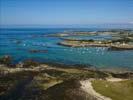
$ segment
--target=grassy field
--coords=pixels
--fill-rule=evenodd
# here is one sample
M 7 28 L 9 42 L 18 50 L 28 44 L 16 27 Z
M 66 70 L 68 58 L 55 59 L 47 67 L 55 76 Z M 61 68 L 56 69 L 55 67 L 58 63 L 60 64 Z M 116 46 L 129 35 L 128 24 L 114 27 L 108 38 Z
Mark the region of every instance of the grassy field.
M 110 82 L 103 80 L 96 80 L 92 81 L 92 84 L 95 90 L 99 93 L 105 96 L 112 98 L 112 100 L 133 100 L 133 80 L 129 80 L 118 82 Z

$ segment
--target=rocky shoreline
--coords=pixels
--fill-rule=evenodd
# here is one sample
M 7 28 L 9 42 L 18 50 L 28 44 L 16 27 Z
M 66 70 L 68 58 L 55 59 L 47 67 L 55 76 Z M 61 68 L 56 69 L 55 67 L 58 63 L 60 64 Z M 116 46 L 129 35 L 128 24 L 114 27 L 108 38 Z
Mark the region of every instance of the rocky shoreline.
M 111 50 L 133 50 L 133 45 L 125 44 L 126 43 L 120 44 L 115 44 L 111 42 L 107 42 L 107 40 L 105 44 L 104 41 L 98 41 L 90 42 L 89 40 L 84 42 L 85 41 L 79 40 L 65 40 L 63 41 L 58 43 L 58 45 L 60 45 L 70 47 L 108 47 L 110 51 Z
M 1 60 L 0 69 L 0 99 L 3 100 L 30 100 L 28 99 L 35 100 L 85 100 L 100 100 L 96 95 L 87 90 L 87 93 L 82 86 L 85 80 L 95 79 L 96 80 L 101 80 L 105 81 L 109 78 L 113 78 L 116 79 L 118 78 L 122 80 L 133 80 L 133 71 L 121 71 L 117 72 L 106 70 L 101 70 L 93 68 L 90 65 L 90 68 L 82 65 L 72 65 L 70 66 L 62 64 L 52 63 L 40 63 L 35 61 L 29 60 L 13 65 L 10 64 L 11 58 L 7 56 Z M 85 83 L 86 86 L 90 86 L 89 83 Z M 103 99 L 101 100 L 105 100 L 107 99 Z M 19 95 L 18 93 L 19 90 Z
M 133 50 L 133 31 L 127 30 L 109 30 L 107 31 L 88 32 L 82 32 L 62 33 L 54 34 L 59 37 L 62 41 L 56 44 L 69 47 L 108 47 L 110 51 L 111 50 L 119 50 L 117 51 L 122 50 Z M 110 37 L 111 38 L 104 39 L 106 36 Z M 61 34 L 66 34 L 65 36 Z M 77 38 L 79 37 L 81 36 L 81 38 Z M 88 39 L 85 38 L 88 37 Z M 73 37 L 74 35 L 74 39 Z M 96 36 L 96 40 L 95 38 Z M 97 39 L 98 37 L 98 41 Z

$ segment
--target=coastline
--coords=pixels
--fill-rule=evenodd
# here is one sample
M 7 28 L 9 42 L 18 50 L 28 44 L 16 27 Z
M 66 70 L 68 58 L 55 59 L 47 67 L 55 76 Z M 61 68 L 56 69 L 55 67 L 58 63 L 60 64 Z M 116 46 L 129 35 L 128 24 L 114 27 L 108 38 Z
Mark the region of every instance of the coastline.
M 133 45 L 125 44 L 118 44 L 106 43 L 102 43 L 102 41 L 95 41 L 93 42 L 89 41 L 89 40 L 84 42 L 84 40 L 75 40 L 71 39 L 73 40 L 70 39 L 68 40 L 63 40 L 63 41 L 56 44 L 69 47 L 106 47 L 110 49 L 108 50 L 119 50 L 117 51 L 122 50 L 133 50 Z
M 1 90 L 0 91 L 0 95 L 2 98 L 2 100 L 11 98 L 15 99 L 16 98 L 22 98 L 23 100 L 27 100 L 27 94 L 31 99 L 34 98 L 38 98 L 38 100 L 63 100 L 61 99 L 65 98 L 73 100 L 76 98 L 76 100 L 85 100 L 91 98 L 93 99 L 91 100 L 101 100 L 98 98 L 102 98 L 102 100 L 106 100 L 107 97 L 110 98 L 110 96 L 105 96 L 94 89 L 92 89 L 92 85 L 96 85 L 92 82 L 86 80 L 94 79 L 96 82 L 99 81 L 103 81 L 107 82 L 115 80 L 123 80 L 126 82 L 130 81 L 129 82 L 131 83 L 133 78 L 133 71 L 120 71 L 116 72 L 109 70 L 110 71 L 100 70 L 96 69 L 92 67 L 89 68 L 84 66 L 76 65 L 70 65 L 72 66 L 62 64 L 52 63 L 48 64 L 44 63 L 40 63 L 33 61 L 29 60 L 31 61 L 26 61 L 20 64 L 20 63 L 15 65 L 5 64 L 0 64 L 0 78 L 1 78 L 0 82 L 0 86 Z M 17 93 L 19 91 L 20 95 L 13 95 Z M 87 89 L 91 89 L 90 91 L 87 90 L 83 87 L 87 87 Z M 38 93 L 34 94 L 35 90 Z M 53 98 L 58 97 L 57 99 Z M 20 88 L 23 87 L 23 89 Z M 90 92 L 93 91 L 93 93 Z
M 0 67 L 0 69 L 9 71 L 10 72 L 14 72 L 15 70 L 20 71 L 38 71 L 45 68 L 45 67 L 49 67 L 51 69 L 61 68 L 64 69 L 75 69 L 82 70 L 86 70 L 94 72 L 99 72 L 117 74 L 124 74 L 131 73 L 131 74 L 133 73 L 133 69 L 120 67 L 114 67 L 110 68 L 112 67 L 106 68 L 108 67 L 101 67 L 103 68 L 96 67 L 92 65 L 88 65 L 76 64 L 66 64 L 54 62 L 41 62 L 41 63 L 37 61 L 28 59 L 23 62 L 15 63 L 17 64 L 12 64 L 11 59 L 8 63 L 9 58 L 4 59 L 3 57 L 4 60 L 8 62 L 7 64 L 6 62 L 2 64 L 1 62 Z M 6 67 L 3 67 L 4 66 Z M 50 67 L 51 66 L 53 67 Z
M 45 61 L 45 62 L 34 59 L 35 60 L 31 59 L 26 59 L 22 61 L 16 62 L 18 63 L 13 63 L 13 58 L 11 56 L 7 55 L 0 57 L 0 65 L 4 65 L 13 67 L 14 68 L 24 68 L 29 67 L 30 64 L 34 66 L 37 66 L 42 64 L 43 66 L 43 64 L 49 66 L 60 68 L 67 68 L 65 69 L 70 68 L 83 69 L 95 71 L 103 71 L 115 73 L 124 73 L 133 72 L 133 68 L 129 67 L 119 67 L 121 66 L 117 67 L 118 66 L 112 67 L 106 67 L 108 66 L 104 67 L 106 66 L 102 67 L 96 66 L 89 64 L 76 64 L 66 63 L 68 64 L 64 63 L 55 62 L 51 61 L 53 62 L 49 61 L 50 62 Z

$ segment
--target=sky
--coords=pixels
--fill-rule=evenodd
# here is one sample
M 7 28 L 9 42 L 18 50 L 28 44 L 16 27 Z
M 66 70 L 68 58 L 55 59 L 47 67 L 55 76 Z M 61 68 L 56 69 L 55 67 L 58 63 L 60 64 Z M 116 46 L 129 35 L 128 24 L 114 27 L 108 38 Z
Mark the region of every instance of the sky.
M 98 24 L 133 24 L 133 0 L 0 0 L 0 25 L 71 25 L 75 24 L 79 25 Z

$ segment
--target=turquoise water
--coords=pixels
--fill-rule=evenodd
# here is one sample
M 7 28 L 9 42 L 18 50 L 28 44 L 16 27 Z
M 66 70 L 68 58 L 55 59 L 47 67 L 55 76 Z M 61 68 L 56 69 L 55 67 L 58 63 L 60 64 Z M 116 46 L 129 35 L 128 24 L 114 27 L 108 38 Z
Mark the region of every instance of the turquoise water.
M 73 30 L 74 31 L 95 31 L 99 29 L 54 29 L 50 28 L 52 29 L 0 29 L 0 56 L 7 55 L 11 55 L 13 58 L 14 63 L 15 63 L 28 59 L 33 59 L 44 62 L 53 62 L 69 64 L 81 64 L 92 65 L 98 68 L 111 68 L 115 67 L 124 68 L 132 68 L 133 70 L 133 51 L 107 51 L 107 48 L 103 48 L 97 47 L 98 48 L 86 47 L 76 48 L 60 46 L 56 44 L 61 41 L 63 41 L 57 37 L 47 37 L 47 34 L 51 34 L 61 32 Z M 45 50 L 49 51 L 45 53 L 44 52 L 40 53 L 32 53 L 28 51 L 30 50 Z M 91 35 L 91 39 L 92 38 L 98 39 L 98 37 L 92 37 Z M 105 38 L 109 38 L 111 37 L 105 36 Z M 86 38 L 88 39 L 90 37 L 85 37 Z M 80 38 L 84 38 L 84 37 L 80 37 Z

